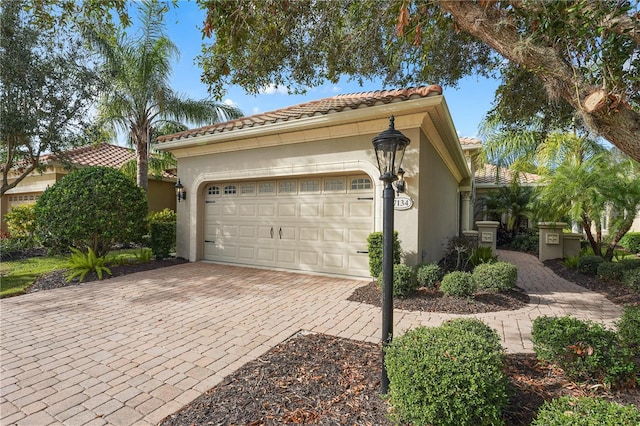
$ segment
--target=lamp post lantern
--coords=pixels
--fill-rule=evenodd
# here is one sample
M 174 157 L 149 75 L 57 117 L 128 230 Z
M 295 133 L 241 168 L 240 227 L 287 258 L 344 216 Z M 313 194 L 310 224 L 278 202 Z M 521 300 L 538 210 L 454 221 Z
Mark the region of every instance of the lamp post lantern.
M 394 128 L 394 117 L 390 116 L 389 128 L 376 136 L 372 141 L 376 154 L 380 176 L 385 185 L 383 191 L 383 249 L 382 272 L 383 277 L 382 318 L 382 367 L 381 390 L 384 395 L 388 392 L 389 382 L 384 361 L 386 347 L 391 343 L 393 336 L 393 287 L 394 205 L 395 192 L 392 183 L 398 179 L 398 172 L 404 173 L 401 168 L 401 163 L 403 159 L 406 146 L 410 143 L 410 139 Z

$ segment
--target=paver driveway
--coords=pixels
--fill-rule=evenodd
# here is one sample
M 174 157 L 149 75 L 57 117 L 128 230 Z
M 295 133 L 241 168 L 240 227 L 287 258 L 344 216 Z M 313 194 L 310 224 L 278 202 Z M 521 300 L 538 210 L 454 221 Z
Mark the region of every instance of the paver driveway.
M 302 329 L 373 342 L 380 341 L 380 308 L 345 300 L 356 287 L 364 284 L 360 281 L 202 263 L 190 263 L 81 285 L 5 299 L 0 302 L 1 326 L 0 424 L 39 425 L 53 424 L 113 425 L 154 424 L 218 383 L 227 375 Z M 500 257 L 519 265 L 519 285 L 532 293 L 532 303 L 519 311 L 476 315 L 498 330 L 507 351 L 518 352 L 531 351 L 530 332 L 531 320 L 539 315 L 573 315 L 609 323 L 619 317 L 620 309 L 602 297 L 558 278 L 530 255 L 501 251 Z M 437 325 L 458 315 L 409 312 L 395 310 L 395 333 L 420 324 Z

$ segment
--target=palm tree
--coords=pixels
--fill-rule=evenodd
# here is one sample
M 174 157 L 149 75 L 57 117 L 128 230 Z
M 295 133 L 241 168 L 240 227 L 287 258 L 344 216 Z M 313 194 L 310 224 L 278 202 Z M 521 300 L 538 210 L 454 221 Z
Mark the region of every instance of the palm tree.
M 198 125 L 210 124 L 218 121 L 242 117 L 242 113 L 239 109 L 207 99 L 201 100 L 192 100 L 173 91 L 169 85 L 169 78 L 171 74 L 171 62 L 179 56 L 178 48 L 164 33 L 163 17 L 168 8 L 156 1 L 145 1 L 139 6 L 140 22 L 140 35 L 130 36 L 123 31 L 113 37 L 108 38 L 97 33 L 89 35 L 93 44 L 104 59 L 105 70 L 113 86 L 101 97 L 98 109 L 98 121 L 104 125 L 129 134 L 129 139 L 137 153 L 137 184 L 146 191 L 148 186 L 148 171 L 149 151 L 154 131 L 164 124 L 178 125 L 188 123 Z
M 501 221 L 504 214 L 506 217 L 506 228 L 513 238 L 521 227 L 524 218 L 530 218 L 533 214 L 532 206 L 534 199 L 534 188 L 529 186 L 521 186 L 516 177 L 512 182 L 509 186 L 500 187 L 496 192 L 490 194 L 485 201 L 487 208 L 487 212 L 496 215 Z

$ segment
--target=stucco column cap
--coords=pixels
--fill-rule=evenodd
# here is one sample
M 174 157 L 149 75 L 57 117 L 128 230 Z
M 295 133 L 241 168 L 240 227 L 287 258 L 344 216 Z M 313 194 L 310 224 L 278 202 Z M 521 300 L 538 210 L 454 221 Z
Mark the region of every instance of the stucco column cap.
M 488 227 L 496 227 L 496 229 L 499 225 L 499 222 L 497 221 L 477 221 L 476 224 L 477 226 Z
M 563 222 L 539 222 L 538 225 L 539 228 L 563 228 L 567 226 L 567 223 Z

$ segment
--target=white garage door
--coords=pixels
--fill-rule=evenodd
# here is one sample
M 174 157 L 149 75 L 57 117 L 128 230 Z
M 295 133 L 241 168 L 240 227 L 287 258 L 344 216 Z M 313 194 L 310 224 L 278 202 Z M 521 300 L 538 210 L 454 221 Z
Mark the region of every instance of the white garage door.
M 335 176 L 289 179 L 212 183 L 206 187 L 205 197 L 204 259 L 209 260 L 241 264 L 368 277 L 369 273 L 366 238 L 373 229 L 373 186 L 369 176 Z

